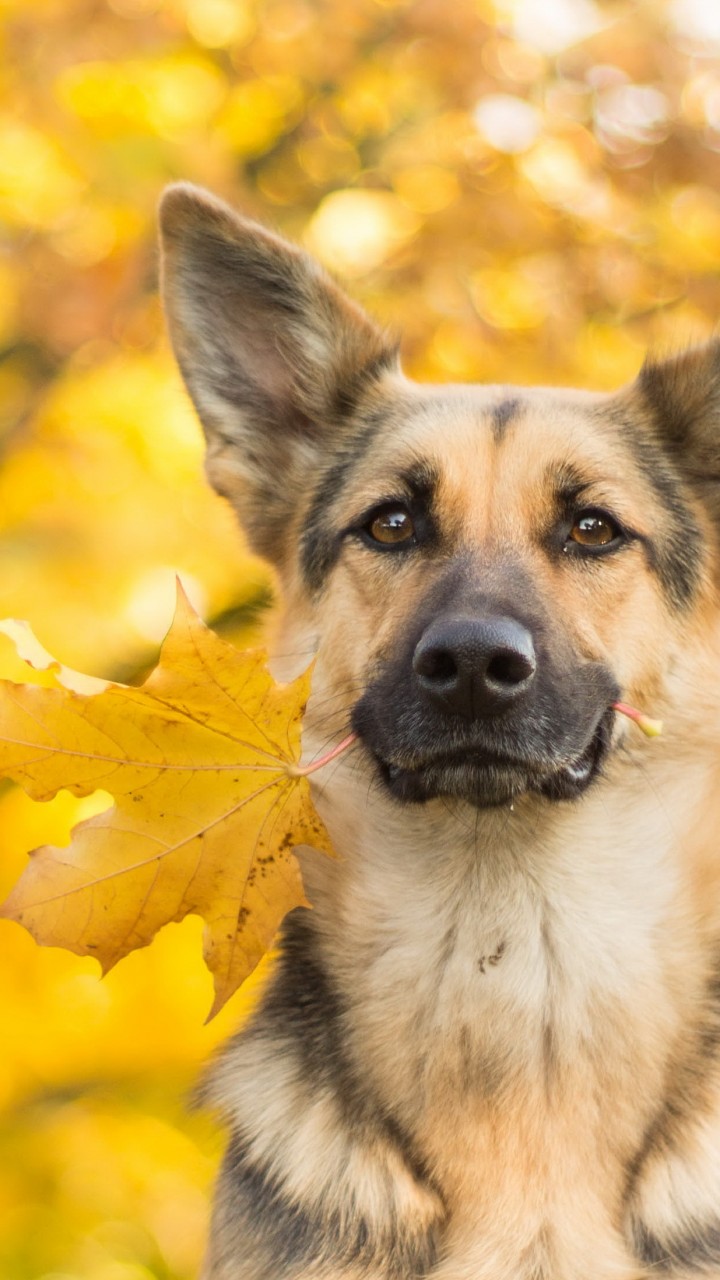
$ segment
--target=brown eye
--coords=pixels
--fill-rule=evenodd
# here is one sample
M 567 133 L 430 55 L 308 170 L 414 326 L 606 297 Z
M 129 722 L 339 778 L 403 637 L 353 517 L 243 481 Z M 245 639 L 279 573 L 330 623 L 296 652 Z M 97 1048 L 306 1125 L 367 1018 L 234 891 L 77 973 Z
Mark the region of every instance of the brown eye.
M 401 507 L 392 507 L 376 514 L 366 527 L 371 540 L 384 545 L 395 545 L 408 542 L 414 537 L 415 529 L 412 518 L 408 512 Z
M 586 512 L 581 514 L 576 518 L 568 535 L 570 540 L 581 547 L 596 548 L 606 547 L 613 542 L 620 536 L 620 530 L 611 518 L 601 513 L 595 512 Z

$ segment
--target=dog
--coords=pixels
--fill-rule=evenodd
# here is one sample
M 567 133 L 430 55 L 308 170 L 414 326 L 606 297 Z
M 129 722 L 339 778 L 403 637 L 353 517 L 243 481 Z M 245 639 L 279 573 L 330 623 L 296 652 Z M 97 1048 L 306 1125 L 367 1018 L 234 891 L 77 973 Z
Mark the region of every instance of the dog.
M 275 566 L 284 602 L 274 638 L 282 675 L 316 660 L 303 741 L 310 758 L 354 731 L 358 742 L 317 775 L 316 800 L 339 857 L 301 853 L 310 909 L 292 912 L 282 928 L 278 959 L 256 1011 L 211 1070 L 206 1093 L 228 1121 L 230 1137 L 216 1198 L 205 1280 L 630 1280 L 720 1276 L 720 341 L 646 363 L 633 384 L 613 394 L 549 388 L 414 384 L 400 370 L 395 345 L 309 255 L 200 190 L 182 183 L 165 193 L 161 215 L 165 304 L 174 351 L 205 430 L 209 481 L 234 506 L 252 547 Z M 663 737 L 649 743 L 614 705 L 620 698 L 665 721 Z

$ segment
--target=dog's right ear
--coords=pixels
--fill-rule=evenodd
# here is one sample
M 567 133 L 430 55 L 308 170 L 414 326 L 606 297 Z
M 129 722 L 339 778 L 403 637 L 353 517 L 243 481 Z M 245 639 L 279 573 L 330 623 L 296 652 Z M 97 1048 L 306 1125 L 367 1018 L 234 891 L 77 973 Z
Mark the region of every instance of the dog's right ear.
M 164 300 L 174 351 L 208 438 L 207 475 L 216 488 L 233 502 L 256 550 L 279 563 L 293 513 L 300 509 L 323 456 L 329 452 L 333 435 L 341 436 L 343 419 L 369 384 L 397 363 L 395 349 L 363 311 L 342 292 L 311 257 L 253 221 L 240 217 L 221 201 L 185 183 L 167 189 L 160 210 Z

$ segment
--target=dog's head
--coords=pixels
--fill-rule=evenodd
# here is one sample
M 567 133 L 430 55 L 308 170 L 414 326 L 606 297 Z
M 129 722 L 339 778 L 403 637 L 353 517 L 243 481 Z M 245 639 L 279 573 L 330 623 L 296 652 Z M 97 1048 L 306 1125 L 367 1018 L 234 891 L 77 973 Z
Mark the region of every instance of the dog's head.
M 400 372 L 394 346 L 305 253 L 199 191 L 181 185 L 168 191 L 162 209 L 166 306 L 176 355 L 207 434 L 209 479 L 233 504 L 253 546 L 275 564 L 287 596 L 288 634 L 309 635 L 317 648 L 316 721 L 338 730 L 351 724 L 364 744 L 372 769 L 396 799 L 419 802 L 442 794 L 489 807 L 530 791 L 561 800 L 580 796 L 598 774 L 617 734 L 612 703 L 622 695 L 653 711 L 666 695 L 668 673 L 712 597 L 716 516 L 715 482 L 720 475 L 720 343 L 644 367 L 635 384 L 614 395 L 543 389 L 413 385 Z

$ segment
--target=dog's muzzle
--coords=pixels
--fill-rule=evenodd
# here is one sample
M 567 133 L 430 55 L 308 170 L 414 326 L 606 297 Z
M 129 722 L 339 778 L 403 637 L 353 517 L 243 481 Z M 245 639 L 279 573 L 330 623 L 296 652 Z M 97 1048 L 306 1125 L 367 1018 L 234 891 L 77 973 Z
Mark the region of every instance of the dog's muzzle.
M 527 791 L 539 792 L 554 800 L 577 798 L 598 775 L 610 744 L 613 716 L 610 705 L 617 693 L 611 674 L 599 664 L 583 662 L 564 670 L 545 656 L 539 657 L 531 629 L 513 616 L 470 616 L 459 614 L 437 618 L 429 623 L 405 663 L 391 665 L 372 683 L 355 708 L 352 724 L 373 758 L 385 785 L 398 800 L 418 803 L 440 795 L 462 798 L 479 807 L 499 805 Z

